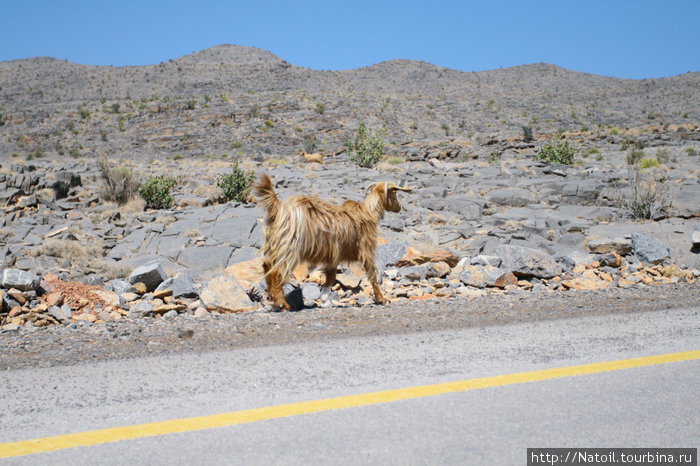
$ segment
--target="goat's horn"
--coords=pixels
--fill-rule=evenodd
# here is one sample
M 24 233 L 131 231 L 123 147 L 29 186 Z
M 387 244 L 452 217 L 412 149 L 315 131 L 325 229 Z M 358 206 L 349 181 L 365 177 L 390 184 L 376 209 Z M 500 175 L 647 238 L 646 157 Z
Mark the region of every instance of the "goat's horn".
M 403 188 L 392 183 L 390 183 L 388 187 L 389 190 L 397 190 L 405 192 L 411 192 L 413 188 L 409 188 L 406 183 Z
M 365 191 L 366 195 L 377 183 L 375 182 L 373 183 L 372 183 L 366 187 Z

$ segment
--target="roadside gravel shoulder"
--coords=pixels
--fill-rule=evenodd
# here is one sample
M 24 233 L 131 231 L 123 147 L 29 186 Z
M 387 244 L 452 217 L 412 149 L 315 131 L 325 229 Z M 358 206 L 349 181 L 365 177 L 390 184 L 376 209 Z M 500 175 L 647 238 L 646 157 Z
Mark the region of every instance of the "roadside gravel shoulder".
M 696 284 L 620 288 L 608 290 L 543 293 L 518 292 L 472 298 L 455 298 L 436 300 L 410 301 L 382 306 L 340 307 L 331 309 L 311 308 L 296 312 L 253 312 L 245 314 L 214 314 L 201 318 L 183 315 L 170 319 L 142 319 L 73 328 L 60 326 L 0 334 L 3 349 L 0 355 L 0 370 L 79 364 L 85 362 L 190 352 L 206 352 L 256 346 L 293 344 L 300 342 L 361 336 L 398 334 L 455 328 L 475 327 L 616 313 L 628 313 L 632 316 L 636 312 L 700 306 L 700 287 Z

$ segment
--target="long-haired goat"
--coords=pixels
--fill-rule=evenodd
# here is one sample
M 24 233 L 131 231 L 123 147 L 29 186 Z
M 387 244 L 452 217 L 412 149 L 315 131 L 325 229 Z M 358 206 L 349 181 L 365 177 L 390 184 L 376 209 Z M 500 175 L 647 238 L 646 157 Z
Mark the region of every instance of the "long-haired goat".
M 335 282 L 337 266 L 341 263 L 360 262 L 373 288 L 376 304 L 386 304 L 378 284 L 374 261 L 377 237 L 377 222 L 384 217 L 385 210 L 399 213 L 401 206 L 397 198 L 397 191 L 411 192 L 410 188 L 397 186 L 392 183 L 375 183 L 367 188 L 367 194 L 363 202 L 346 201 L 341 205 L 334 205 L 314 197 L 295 195 L 282 201 L 277 198 L 270 177 L 264 173 L 254 188 L 256 199 L 266 212 L 266 221 L 264 230 L 263 265 L 269 296 L 276 306 L 288 311 L 289 306 L 284 297 L 283 288 L 298 263 L 323 264 L 326 278 L 321 299 L 323 305 L 330 305 L 328 297 L 331 287 Z

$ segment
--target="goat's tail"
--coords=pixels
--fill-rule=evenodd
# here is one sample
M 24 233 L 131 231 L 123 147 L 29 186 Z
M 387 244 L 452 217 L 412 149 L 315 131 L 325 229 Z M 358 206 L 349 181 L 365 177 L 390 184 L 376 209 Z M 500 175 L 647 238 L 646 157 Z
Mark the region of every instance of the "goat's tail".
M 266 212 L 268 220 L 272 220 L 276 217 L 279 210 L 280 202 L 275 193 L 271 178 L 266 174 L 262 174 L 258 183 L 254 187 L 254 193 L 257 201 L 263 208 Z

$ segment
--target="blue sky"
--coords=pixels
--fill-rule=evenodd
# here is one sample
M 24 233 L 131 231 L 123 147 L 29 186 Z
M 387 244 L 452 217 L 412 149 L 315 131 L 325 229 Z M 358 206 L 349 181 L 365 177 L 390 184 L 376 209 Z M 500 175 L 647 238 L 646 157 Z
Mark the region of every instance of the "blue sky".
M 294 65 L 317 69 L 349 69 L 397 58 L 415 59 L 466 71 L 478 71 L 538 62 L 550 63 L 578 71 L 625 78 L 653 78 L 700 70 L 700 0 L 516 1 L 483 0 L 479 1 L 416 0 L 334 1 L 275 0 L 233 1 L 168 1 L 0 0 L 0 61 L 37 56 L 50 56 L 78 63 L 115 66 L 154 64 L 224 43 L 253 46 L 268 50 Z

